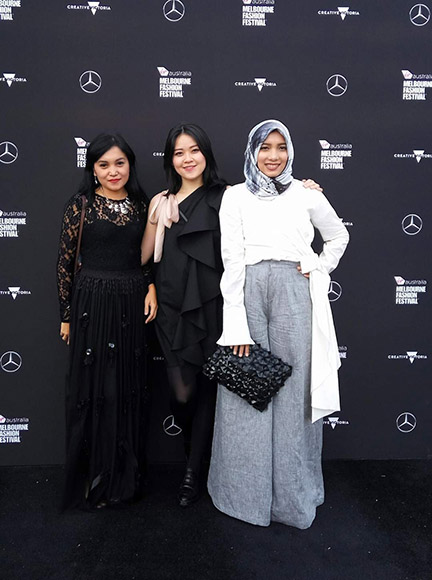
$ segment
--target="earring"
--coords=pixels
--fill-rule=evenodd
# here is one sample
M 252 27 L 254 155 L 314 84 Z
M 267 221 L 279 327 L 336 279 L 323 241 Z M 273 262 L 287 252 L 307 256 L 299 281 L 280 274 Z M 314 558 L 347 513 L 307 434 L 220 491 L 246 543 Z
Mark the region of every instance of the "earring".
M 94 175 L 94 181 L 95 185 L 98 185 L 99 181 L 98 183 L 98 179 L 96 175 Z

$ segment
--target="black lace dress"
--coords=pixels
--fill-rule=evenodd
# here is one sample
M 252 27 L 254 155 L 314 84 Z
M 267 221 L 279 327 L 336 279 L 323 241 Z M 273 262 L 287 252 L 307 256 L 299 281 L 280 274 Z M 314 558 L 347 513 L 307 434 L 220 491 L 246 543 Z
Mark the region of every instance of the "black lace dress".
M 130 203 L 123 214 L 120 205 L 97 194 L 93 203 L 86 208 L 81 247 L 81 270 L 73 276 L 82 202 L 80 196 L 74 196 L 66 206 L 62 226 L 58 263 L 58 285 L 61 320 L 70 323 L 70 353 L 66 387 L 66 482 L 63 507 L 92 507 L 103 502 L 114 503 L 132 500 L 139 495 L 143 476 L 147 402 L 144 300 L 150 278 L 140 267 L 140 246 L 145 226 L 146 209 Z

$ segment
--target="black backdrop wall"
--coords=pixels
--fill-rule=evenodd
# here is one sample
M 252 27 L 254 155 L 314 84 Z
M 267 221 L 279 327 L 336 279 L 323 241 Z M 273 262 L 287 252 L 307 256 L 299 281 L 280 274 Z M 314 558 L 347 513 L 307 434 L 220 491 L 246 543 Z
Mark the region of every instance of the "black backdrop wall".
M 141 178 L 150 196 L 164 188 L 161 153 L 168 128 L 182 120 L 202 124 L 210 134 L 220 167 L 231 184 L 242 180 L 242 159 L 247 133 L 254 124 L 266 118 L 278 118 L 290 127 L 296 152 L 294 172 L 298 178 L 311 177 L 320 182 L 351 233 L 351 243 L 330 287 L 343 365 L 340 373 L 343 410 L 327 419 L 325 429 L 325 456 L 331 458 L 430 458 L 432 444 L 430 357 L 431 298 L 428 283 L 431 274 L 432 62 L 432 4 L 415 4 L 414 0 L 359 1 L 339 9 L 333 0 L 284 1 L 280 0 L 111 0 L 68 4 L 66 0 L 0 0 L 0 321 L 0 464 L 60 463 L 63 459 L 63 408 L 66 349 L 58 337 L 59 324 L 54 272 L 62 208 L 78 185 L 87 142 L 101 131 L 116 130 L 124 134 L 137 153 Z M 162 362 L 154 351 L 155 396 L 150 454 L 153 461 L 179 460 L 181 446 L 167 405 Z

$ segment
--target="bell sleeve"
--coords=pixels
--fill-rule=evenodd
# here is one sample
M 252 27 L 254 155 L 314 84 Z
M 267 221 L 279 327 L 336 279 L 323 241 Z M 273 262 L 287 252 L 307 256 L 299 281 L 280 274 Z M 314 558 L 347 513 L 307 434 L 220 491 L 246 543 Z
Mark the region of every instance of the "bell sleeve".
M 219 214 L 221 230 L 221 251 L 224 268 L 220 286 L 224 302 L 223 311 L 223 332 L 217 344 L 224 346 L 254 344 L 249 331 L 244 300 L 245 266 L 245 249 L 240 205 L 236 201 L 236 188 L 230 188 L 224 193 Z

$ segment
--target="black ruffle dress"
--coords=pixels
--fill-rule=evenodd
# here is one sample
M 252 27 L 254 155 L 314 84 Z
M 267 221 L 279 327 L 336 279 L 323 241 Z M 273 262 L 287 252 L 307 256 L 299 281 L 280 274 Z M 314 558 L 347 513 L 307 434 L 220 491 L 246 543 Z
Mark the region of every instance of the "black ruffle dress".
M 155 280 L 158 293 L 158 314 L 156 320 L 157 335 L 168 367 L 187 367 L 195 373 L 199 372 L 207 358 L 215 351 L 216 343 L 222 332 L 222 299 L 220 289 L 220 280 L 223 269 L 220 250 L 220 231 L 218 214 L 225 186 L 215 186 L 208 189 L 201 187 L 190 195 L 179 204 L 180 220 L 165 231 L 162 259 L 157 267 Z
M 101 502 L 114 503 L 132 500 L 139 495 L 144 471 L 144 449 L 148 395 L 146 380 L 146 359 L 144 321 L 144 300 L 149 281 L 141 269 L 140 247 L 146 221 L 146 208 L 135 204 L 121 205 L 96 194 L 94 201 L 86 210 L 81 247 L 81 269 L 72 280 L 82 202 L 80 196 L 74 196 L 66 206 L 61 234 L 58 265 L 58 286 L 62 321 L 70 321 L 69 366 L 66 385 L 66 482 L 63 507 L 93 507 Z

